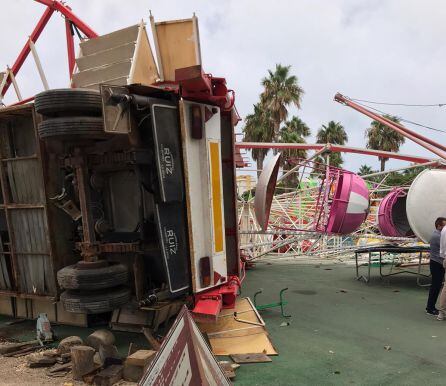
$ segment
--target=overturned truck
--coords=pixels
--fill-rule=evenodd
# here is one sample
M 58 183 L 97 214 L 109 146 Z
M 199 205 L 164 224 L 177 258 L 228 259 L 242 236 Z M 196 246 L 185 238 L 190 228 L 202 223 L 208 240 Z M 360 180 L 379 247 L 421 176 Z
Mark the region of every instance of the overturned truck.
M 168 60 L 179 48 L 157 39 L 158 74 L 143 23 L 120 31 L 81 43 L 78 72 L 73 76 L 73 85 L 80 88 L 48 90 L 37 95 L 33 104 L 0 109 L 0 179 L 2 192 L 0 210 L 0 313 L 32 318 L 45 311 L 53 321 L 86 325 L 90 315 L 114 313 L 112 319 L 116 324 L 137 323 L 155 328 L 177 312 L 182 304 L 187 303 L 199 319 L 215 319 L 222 307 L 232 307 L 240 285 L 240 261 L 239 257 L 234 156 L 234 127 L 238 120 L 233 98 L 223 79 L 203 73 L 197 38 L 194 45 L 182 49 L 195 52 L 195 57 L 187 62 Z M 199 38 L 195 18 L 172 23 L 155 25 L 171 40 L 190 42 L 184 28 L 189 29 Z

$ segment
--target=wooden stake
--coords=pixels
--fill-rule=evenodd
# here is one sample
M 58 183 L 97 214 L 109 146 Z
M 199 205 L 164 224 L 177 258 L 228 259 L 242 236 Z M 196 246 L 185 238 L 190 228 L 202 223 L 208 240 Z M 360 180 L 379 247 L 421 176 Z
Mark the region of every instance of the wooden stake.
M 78 380 L 82 380 L 82 376 L 89 373 L 95 369 L 94 361 L 93 359 L 95 352 L 94 348 L 86 346 L 73 346 L 71 349 L 73 379 Z

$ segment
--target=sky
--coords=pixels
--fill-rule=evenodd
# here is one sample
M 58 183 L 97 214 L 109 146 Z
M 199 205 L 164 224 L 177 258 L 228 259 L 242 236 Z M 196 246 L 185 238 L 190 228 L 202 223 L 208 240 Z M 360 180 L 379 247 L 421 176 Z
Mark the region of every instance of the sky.
M 446 78 L 444 74 L 446 59 L 445 31 L 446 6 L 442 0 L 277 0 L 273 1 L 237 0 L 218 1 L 192 0 L 161 1 L 141 0 L 69 0 L 68 4 L 76 14 L 100 34 L 136 24 L 143 19 L 148 22 L 150 9 L 156 21 L 189 18 L 195 12 L 199 22 L 202 58 L 205 71 L 226 78 L 230 88 L 235 90 L 237 108 L 242 117 L 250 113 L 262 90 L 261 79 L 278 63 L 291 66 L 291 72 L 298 77 L 299 83 L 305 91 L 301 110 L 291 109 L 290 116 L 297 115 L 307 123 L 313 134 L 307 142 L 314 142 L 314 137 L 320 126 L 331 120 L 340 122 L 346 129 L 350 146 L 365 147 L 364 131 L 370 125 L 370 119 L 351 109 L 333 101 L 336 91 L 353 98 L 395 103 L 418 104 L 435 104 L 446 103 Z M 44 6 L 32 0 L 0 0 L 0 70 L 12 64 L 44 10 Z M 60 14 L 55 14 L 37 42 L 36 46 L 51 88 L 69 86 L 64 24 Z M 445 129 L 446 107 L 421 108 L 394 106 L 376 106 L 383 111 L 439 129 Z M 30 56 L 16 79 L 24 97 L 33 95 L 43 89 L 33 61 Z M 364 163 L 376 169 L 380 166 L 376 157 L 357 155 L 345 155 L 345 168 L 355 171 Z M 403 153 L 436 157 L 408 139 L 399 152 Z M 446 134 L 409 125 L 407 126 L 443 144 Z M 4 99 L 6 103 L 15 101 L 15 96 L 11 88 Z M 387 168 L 405 166 L 408 162 L 390 161 Z M 236 129 L 240 132 L 243 126 L 242 121 Z

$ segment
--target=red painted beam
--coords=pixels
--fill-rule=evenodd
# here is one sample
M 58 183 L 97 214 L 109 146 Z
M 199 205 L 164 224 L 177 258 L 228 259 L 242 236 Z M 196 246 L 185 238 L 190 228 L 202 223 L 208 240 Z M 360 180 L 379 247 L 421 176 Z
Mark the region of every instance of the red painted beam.
M 53 5 L 55 9 L 61 13 L 68 19 L 75 24 L 80 31 L 86 35 L 89 39 L 93 38 L 98 37 L 98 34 L 89 26 L 79 18 L 72 12 L 70 8 L 64 5 L 58 1 L 54 0 Z
M 66 30 L 67 40 L 68 58 L 70 74 L 70 79 L 73 71 L 75 58 L 73 37 L 70 30 L 70 40 L 68 36 L 68 25 L 70 21 L 76 25 L 79 30 L 89 38 L 94 38 L 99 35 L 73 13 L 71 9 L 57 0 L 35 0 L 35 1 L 44 5 L 47 7 L 45 11 L 32 32 L 29 38 L 34 44 L 36 42 L 55 10 L 59 12 L 66 18 Z M 22 49 L 12 67 L 11 66 L 11 71 L 15 77 L 16 76 L 30 52 L 28 40 Z M 9 76 L 2 90 L 0 88 L 0 95 L 5 95 L 11 84 L 11 80 Z
M 430 151 L 440 157 L 446 160 L 446 147 L 405 127 L 390 120 L 365 108 L 351 101 L 351 100 L 339 93 L 337 93 L 334 98 L 334 100 L 342 104 L 346 105 L 363 114 L 383 124 Z
M 402 160 L 417 163 L 424 163 L 433 160 L 429 158 L 415 156 L 383 151 L 338 145 L 330 144 L 310 144 L 288 143 L 268 143 L 246 142 L 236 142 L 235 147 L 239 149 L 251 149 L 255 148 L 272 149 L 280 149 L 285 150 L 289 149 L 304 150 L 320 150 L 326 147 L 331 151 L 334 152 L 353 153 Z
M 52 8 L 48 7 L 43 14 L 32 32 L 29 38 L 33 43 L 35 43 L 48 22 L 54 11 Z M 11 68 L 12 74 L 16 75 L 22 66 L 27 57 L 30 52 L 29 40 L 28 39 L 18 56 L 16 60 Z M 8 79 L 3 88 L 0 92 L 1 95 L 5 95 L 11 83 L 10 77 Z
M 70 8 L 57 0 L 34 0 L 49 7 L 61 13 L 68 19 L 74 23 L 79 29 L 82 32 L 89 38 L 93 38 L 99 35 L 90 27 L 74 14 Z

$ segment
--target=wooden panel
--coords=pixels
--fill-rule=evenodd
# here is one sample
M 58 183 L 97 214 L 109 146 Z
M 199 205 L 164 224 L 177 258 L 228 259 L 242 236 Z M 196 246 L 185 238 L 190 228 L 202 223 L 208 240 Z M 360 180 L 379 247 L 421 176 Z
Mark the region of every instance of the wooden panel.
M 48 315 L 47 316 L 50 322 L 56 322 L 56 305 L 53 301 L 43 300 L 39 300 L 33 299 L 32 302 L 32 317 L 33 319 L 37 319 L 40 313 L 44 313 Z
M 258 331 L 258 326 L 252 325 L 234 320 L 234 312 L 237 312 L 237 317 L 241 320 L 262 324 L 263 322 L 254 308 L 248 298 L 238 298 L 234 309 L 223 309 L 220 314 L 216 323 L 203 323 L 199 324 L 200 329 L 203 333 L 207 333 L 209 337 L 216 336 L 225 333 L 242 330 L 251 329 Z
M 263 333 L 248 334 L 244 336 L 219 338 L 215 337 L 209 339 L 213 353 L 217 355 L 244 354 L 257 352 L 258 353 L 264 352 L 268 355 L 278 355 L 278 353 L 275 349 L 266 331 L 262 332 Z
M 236 363 L 238 364 L 249 363 L 259 363 L 272 362 L 271 358 L 270 358 L 266 355 L 262 353 L 253 353 L 251 354 L 235 354 L 231 355 L 231 359 Z
M 198 325 L 202 333 L 207 333 L 214 355 L 247 354 L 254 353 L 265 353 L 268 355 L 277 355 L 278 353 L 274 347 L 265 328 L 261 326 L 235 320 L 233 311 L 237 312 L 237 319 L 260 324 L 265 324 L 248 298 L 237 299 L 235 309 L 223 309 L 216 323 L 199 323 Z
M 33 300 L 29 299 L 16 298 L 16 317 L 19 318 L 31 319 L 32 317 L 32 301 Z
M 57 308 L 57 322 L 61 324 L 64 324 L 76 326 L 87 327 L 88 323 L 87 320 L 87 316 L 86 314 L 78 313 L 74 313 L 65 311 L 61 302 L 57 302 L 56 306 Z
M 1 296 L 0 299 L 0 315 L 3 315 L 14 316 L 13 301 L 13 300 L 11 297 L 7 296 Z
M 150 85 L 156 82 L 159 78 L 158 70 L 154 58 L 145 27 L 141 25 L 134 56 L 130 75 L 129 84 L 137 84 Z
M 175 69 L 201 64 L 199 49 L 199 42 L 198 29 L 195 24 L 196 20 L 192 19 L 155 23 L 156 44 L 159 63 L 162 76 L 164 81 L 175 81 Z

